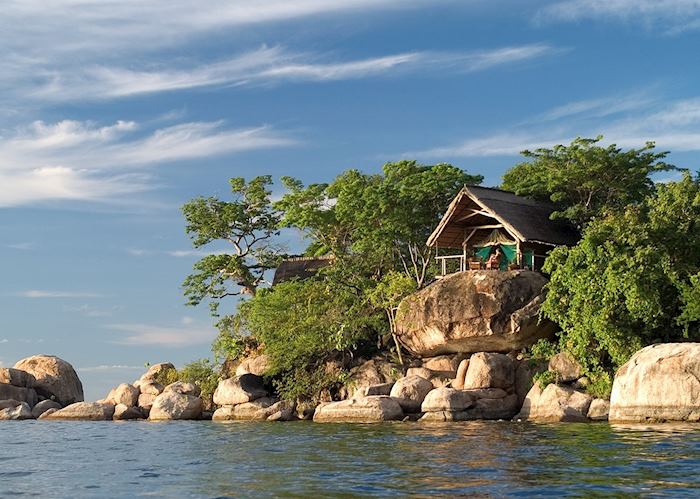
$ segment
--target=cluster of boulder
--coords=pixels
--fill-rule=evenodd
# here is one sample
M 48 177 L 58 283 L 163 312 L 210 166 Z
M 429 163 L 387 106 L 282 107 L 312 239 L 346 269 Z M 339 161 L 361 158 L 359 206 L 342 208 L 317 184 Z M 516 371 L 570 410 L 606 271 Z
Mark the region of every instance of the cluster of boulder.
M 214 404 L 220 407 L 213 414 L 212 419 L 218 421 L 290 421 L 296 419 L 295 404 L 289 401 L 281 401 L 272 397 L 266 388 L 262 376 L 250 373 L 245 373 L 220 382 L 213 396 Z
M 11 368 L 0 368 L 0 420 L 14 420 L 47 418 L 53 413 L 64 407 L 84 399 L 82 385 L 74 369 L 70 364 L 55 356 L 37 355 L 19 361 Z

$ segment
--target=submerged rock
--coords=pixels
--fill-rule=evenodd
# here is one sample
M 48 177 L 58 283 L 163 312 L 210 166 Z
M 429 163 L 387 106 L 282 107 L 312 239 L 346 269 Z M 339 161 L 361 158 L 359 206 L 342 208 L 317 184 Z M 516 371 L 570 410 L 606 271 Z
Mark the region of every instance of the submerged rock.
M 394 420 L 401 420 L 403 417 L 403 412 L 401 406 L 393 398 L 384 396 L 369 396 L 371 397 L 356 398 L 319 405 L 316 409 L 313 418 L 314 422 L 358 422 L 363 423 L 378 422 Z
M 539 273 L 525 270 L 503 272 L 491 271 L 468 271 L 450 275 L 407 297 L 400 305 L 397 317 L 398 336 L 402 344 L 416 355 L 424 357 L 450 353 L 503 352 L 518 350 L 530 345 L 539 339 L 551 336 L 556 330 L 556 326 L 548 321 L 539 321 L 538 314 L 543 298 L 543 288 L 548 280 Z
M 609 418 L 611 422 L 629 422 L 700 421 L 700 343 L 669 343 L 649 346 L 635 353 L 629 361 L 620 368 L 616 374 L 612 389 Z
M 84 400 L 83 387 L 78 375 L 69 363 L 55 356 L 37 355 L 18 361 L 13 368 L 31 373 L 36 380 L 36 387 L 39 392 L 43 392 L 49 398 L 53 397 L 57 402 L 64 406 Z

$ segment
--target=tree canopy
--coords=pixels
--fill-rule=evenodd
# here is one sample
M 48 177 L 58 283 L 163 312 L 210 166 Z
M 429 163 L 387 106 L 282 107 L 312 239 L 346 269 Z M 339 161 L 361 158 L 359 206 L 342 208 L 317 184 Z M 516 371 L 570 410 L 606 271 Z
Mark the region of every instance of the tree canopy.
M 579 229 L 592 219 L 612 210 L 620 210 L 631 204 L 639 203 L 654 192 L 655 186 L 651 174 L 670 170 L 675 168 L 663 161 L 668 152 L 655 152 L 654 142 L 647 142 L 643 148 L 623 150 L 614 144 L 604 147 L 599 144 L 603 136 L 599 136 L 594 139 L 577 138 L 569 145 L 557 145 L 552 148 L 540 148 L 533 151 L 526 150 L 521 153 L 530 160 L 516 165 L 503 176 L 503 188 L 524 196 L 550 201 L 560 208 L 552 216 L 571 220 Z
M 226 243 L 229 247 L 227 252 L 213 252 L 200 259 L 194 266 L 194 273 L 188 276 L 183 283 L 184 292 L 190 305 L 196 305 L 208 297 L 213 314 L 216 314 L 221 300 L 226 297 L 244 294 L 254 295 L 257 289 L 264 281 L 266 271 L 275 267 L 279 260 L 280 251 L 272 239 L 279 234 L 280 214 L 271 206 L 269 185 L 273 182 L 270 176 L 259 176 L 247 183 L 242 177 L 229 180 L 233 201 L 223 201 L 215 197 L 198 197 L 185 204 L 182 209 L 187 224 L 186 231 L 196 248 L 202 248 L 216 242 Z
M 551 252 L 544 269 L 551 277 L 542 313 L 562 327 L 561 346 L 575 355 L 589 370 L 618 368 L 638 349 L 651 343 L 700 338 L 700 295 L 698 285 L 700 277 L 700 181 L 686 174 L 681 181 L 658 185 L 656 193 L 641 202 L 591 222 L 584 231 L 581 241 L 574 248 L 560 247 Z

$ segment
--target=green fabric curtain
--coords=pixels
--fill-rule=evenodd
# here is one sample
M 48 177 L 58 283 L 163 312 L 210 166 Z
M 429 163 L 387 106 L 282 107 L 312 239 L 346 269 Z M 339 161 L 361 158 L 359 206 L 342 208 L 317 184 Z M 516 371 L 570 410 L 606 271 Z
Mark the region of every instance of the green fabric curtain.
M 531 249 L 524 249 L 523 252 L 523 265 L 528 267 L 530 270 L 534 270 L 534 251 Z
M 501 259 L 500 270 L 507 270 L 509 264 L 517 261 L 517 245 L 512 245 L 503 244 L 496 246 L 501 249 L 501 253 L 506 257 Z M 489 257 L 493 249 L 495 251 L 494 246 L 485 246 L 483 247 L 475 247 L 475 255 L 480 258 L 485 262 Z

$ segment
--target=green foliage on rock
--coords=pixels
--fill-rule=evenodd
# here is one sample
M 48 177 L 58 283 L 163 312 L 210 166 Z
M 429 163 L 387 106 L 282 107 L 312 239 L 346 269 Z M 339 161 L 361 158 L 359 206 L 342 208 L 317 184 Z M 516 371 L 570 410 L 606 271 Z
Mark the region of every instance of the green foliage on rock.
M 697 315 L 698 305 L 697 281 L 700 268 L 700 182 L 687 174 L 681 181 L 658 185 L 656 193 L 642 201 L 591 222 L 587 227 L 580 242 L 573 248 L 560 247 L 551 252 L 544 269 L 551 275 L 547 296 L 542 309 L 544 315 L 562 326 L 560 346 L 573 354 L 589 373 L 609 372 L 625 363 L 635 351 L 647 344 L 700 338 L 700 321 Z
M 201 396 L 205 408 L 213 408 L 213 395 L 218 385 L 220 378 L 218 371 L 209 359 L 199 359 L 201 360 L 191 362 L 178 371 L 178 377 L 180 381 L 196 384 L 201 389 Z
M 651 177 L 653 173 L 674 169 L 663 161 L 667 152 L 654 152 L 654 143 L 648 142 L 643 148 L 623 150 L 613 144 L 607 147 L 599 146 L 602 136 L 593 139 L 577 138 L 569 145 L 557 145 L 552 148 L 540 148 L 533 151 L 526 150 L 521 153 L 531 160 L 517 165 L 506 172 L 503 178 L 503 188 L 522 195 L 555 203 L 560 209 L 554 213 L 554 218 L 567 218 L 580 227 L 584 226 L 587 222 L 612 210 L 620 210 L 631 204 L 639 203 L 654 192 L 655 186 Z
M 295 280 L 279 284 L 272 289 L 262 289 L 253 299 L 240 303 L 239 314 L 246 327 L 264 347 L 264 351 L 270 357 L 270 368 L 268 372 L 281 396 L 288 399 L 317 397 L 322 390 L 329 388 L 341 379 L 342 369 L 335 369 L 332 363 L 343 359 L 357 349 L 361 342 L 373 340 L 382 324 L 382 317 L 367 302 L 347 288 L 330 286 L 326 281 L 312 279 L 303 281 Z

